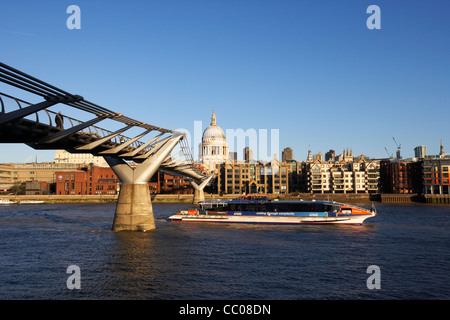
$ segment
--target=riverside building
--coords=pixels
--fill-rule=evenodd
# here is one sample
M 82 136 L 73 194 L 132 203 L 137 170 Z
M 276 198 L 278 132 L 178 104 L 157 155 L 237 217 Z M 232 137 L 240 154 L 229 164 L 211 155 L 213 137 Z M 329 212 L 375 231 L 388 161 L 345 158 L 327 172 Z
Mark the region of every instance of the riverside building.
M 428 157 L 423 160 L 423 193 L 426 195 L 450 195 L 450 157 Z
M 76 164 L 64 163 L 60 164 L 49 162 L 44 163 L 22 163 L 0 164 L 0 193 L 4 194 L 8 194 L 8 190 L 12 188 L 15 185 L 24 185 L 24 194 L 46 194 L 54 192 L 52 187 L 56 181 L 56 171 L 67 172 L 75 170 L 80 166 Z
M 379 193 L 380 189 L 379 185 L 380 179 L 380 165 L 379 161 L 366 159 L 364 155 L 355 158 L 351 150 L 344 150 L 343 154 L 336 156 L 335 161 L 328 156 L 329 161 L 323 161 L 321 154 L 312 157 L 309 149 L 307 160 L 304 166 L 304 174 L 306 175 L 305 188 L 307 192 L 312 193 Z
M 216 169 L 218 174 L 216 180 L 218 193 L 225 194 L 247 194 L 251 193 L 270 194 L 285 194 L 300 190 L 301 172 L 302 172 L 301 164 L 296 161 L 280 161 L 275 157 L 270 161 L 233 161 L 229 160 L 224 163 L 216 165 Z
M 216 180 L 218 192 L 224 194 L 237 194 L 260 193 L 270 194 L 308 193 L 380 193 L 380 161 L 366 159 L 363 155 L 356 157 L 348 150 L 341 155 L 336 156 L 336 160 L 324 161 L 322 155 L 318 154 L 313 156 L 309 149 L 307 161 L 299 162 L 294 160 L 280 161 L 275 157 L 270 162 L 258 161 L 249 162 L 243 161 L 228 161 L 217 166 L 218 175 Z
M 120 181 L 111 168 L 107 167 L 101 167 L 90 164 L 71 172 L 56 172 L 56 195 L 114 195 L 119 193 L 120 187 Z M 193 189 L 188 180 L 183 177 L 174 176 L 158 171 L 151 179 L 148 184 L 150 193 L 155 194 L 193 194 Z
M 380 172 L 381 192 L 391 194 L 417 194 L 422 192 L 423 185 L 422 182 L 422 162 L 415 158 L 412 159 L 388 159 L 380 161 Z
M 49 162 L 42 163 L 22 163 L 4 164 L 0 164 L 0 183 L 5 184 L 23 183 L 29 181 L 44 181 L 50 183 L 57 181 L 55 171 L 72 171 L 77 169 L 79 165 L 66 163 L 60 164 Z

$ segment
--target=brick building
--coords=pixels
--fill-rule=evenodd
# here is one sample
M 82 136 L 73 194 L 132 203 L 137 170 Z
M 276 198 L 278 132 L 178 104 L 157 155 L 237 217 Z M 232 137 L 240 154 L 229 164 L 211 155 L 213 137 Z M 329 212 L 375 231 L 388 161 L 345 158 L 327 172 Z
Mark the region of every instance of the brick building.
M 56 172 L 56 194 L 77 195 L 111 194 L 117 194 L 120 181 L 114 173 L 111 168 L 90 165 L 85 167 L 82 167 L 78 170 L 70 172 Z
M 27 181 L 25 184 L 25 194 L 28 195 L 39 195 L 48 194 L 51 192 L 50 187 L 51 184 L 46 182 L 36 181 Z
M 0 164 L 0 183 L 9 184 L 20 183 L 24 183 L 28 181 L 38 181 L 50 183 L 56 182 L 55 172 L 69 172 L 77 170 L 79 166 L 78 164 L 67 164 L 65 163 L 61 164 L 44 162 L 46 163 L 28 163 L 6 164 Z
M 56 195 L 83 195 L 118 194 L 120 187 L 120 181 L 111 168 L 107 167 L 101 167 L 90 164 L 75 171 L 67 172 L 56 172 Z M 149 183 L 149 193 L 156 193 L 193 194 L 193 189 L 188 180 L 183 177 L 175 177 L 158 171 L 152 178 Z
M 410 159 L 391 159 L 380 161 L 380 173 L 381 191 L 382 193 L 403 194 L 417 194 L 421 193 L 423 188 L 422 177 L 422 161 L 417 161 Z

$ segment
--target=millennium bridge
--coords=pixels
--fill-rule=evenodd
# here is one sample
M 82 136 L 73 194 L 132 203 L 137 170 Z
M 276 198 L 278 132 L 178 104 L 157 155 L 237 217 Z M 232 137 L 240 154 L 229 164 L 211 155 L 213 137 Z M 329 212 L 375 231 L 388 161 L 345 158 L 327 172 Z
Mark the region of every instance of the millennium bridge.
M 156 229 L 148 183 L 151 178 L 158 170 L 174 175 L 187 177 L 194 188 L 194 203 L 205 199 L 203 191 L 212 177 L 195 165 L 186 137 L 186 133 L 163 128 L 138 120 L 133 119 L 121 113 L 110 110 L 89 101 L 80 95 L 72 94 L 5 64 L 0 62 L 0 80 L 3 84 L 0 88 L 0 143 L 23 143 L 35 149 L 42 150 L 62 149 L 72 153 L 90 153 L 104 158 L 117 176 L 121 183 L 113 224 L 113 230 L 146 231 Z M 134 132 L 130 137 L 123 134 L 127 132 Z M 64 107 L 64 114 L 59 110 Z M 30 97 L 25 101 L 24 96 Z M 97 126 L 101 121 L 102 127 Z M 104 128 L 104 123 L 109 129 Z

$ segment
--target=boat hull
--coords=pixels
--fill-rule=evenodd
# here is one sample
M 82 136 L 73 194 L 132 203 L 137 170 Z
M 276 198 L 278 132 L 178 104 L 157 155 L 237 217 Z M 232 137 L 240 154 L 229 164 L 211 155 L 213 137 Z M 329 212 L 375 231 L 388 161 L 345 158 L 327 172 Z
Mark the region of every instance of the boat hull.
M 227 201 L 203 201 L 199 203 L 199 208 L 181 211 L 177 214 L 169 217 L 168 221 L 191 222 L 239 223 L 252 224 L 274 224 L 289 225 L 312 224 L 344 224 L 361 225 L 367 219 L 376 215 L 376 211 L 373 205 L 371 210 L 352 205 L 336 203 L 337 202 L 307 201 L 269 201 L 266 196 L 258 196 L 252 195 L 242 199 Z
M 12 205 L 17 203 L 17 202 L 5 200 L 1 200 L 3 201 L 0 201 L 0 205 Z
M 25 201 L 21 201 L 20 204 L 43 204 L 44 202 L 45 201 L 36 200 L 38 201 L 29 200 L 31 201 L 26 200 Z
M 309 224 L 340 224 L 359 225 L 363 224 L 364 220 L 374 216 L 374 213 L 348 217 L 325 217 L 316 216 L 318 217 L 284 216 L 263 216 L 265 217 L 249 215 L 218 215 L 186 214 L 181 213 L 169 217 L 168 221 L 191 222 L 203 222 L 226 223 L 260 224 L 296 225 Z

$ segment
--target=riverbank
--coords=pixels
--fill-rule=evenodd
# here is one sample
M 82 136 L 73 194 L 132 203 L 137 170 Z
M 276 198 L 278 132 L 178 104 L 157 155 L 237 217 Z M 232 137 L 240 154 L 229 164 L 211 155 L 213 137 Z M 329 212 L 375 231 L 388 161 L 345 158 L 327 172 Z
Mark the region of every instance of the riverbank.
M 117 201 L 118 195 L 1 195 L 0 199 L 10 200 L 19 203 L 23 201 L 44 201 L 44 203 L 116 203 Z M 191 203 L 193 200 L 193 195 L 162 194 L 152 195 L 152 202 L 159 203 L 159 202 L 164 203 L 164 202 L 171 203 Z
M 409 195 L 395 194 L 319 194 L 302 193 L 304 194 L 276 195 L 268 195 L 269 199 L 290 200 L 306 200 L 331 201 L 353 203 L 368 203 L 372 202 L 391 203 L 427 203 L 450 204 L 450 195 L 424 195 L 413 194 Z M 46 203 L 116 203 L 118 195 L 7 195 L 1 195 L 0 199 L 10 200 L 19 203 L 22 201 L 43 201 Z M 152 202 L 157 203 L 192 203 L 193 199 L 193 194 L 157 194 L 152 196 Z M 225 195 L 205 194 L 205 200 L 229 200 L 237 198 L 237 195 Z
M 6 199 L 20 203 L 22 201 L 43 201 L 46 203 L 114 203 L 117 201 L 118 195 L 10 195 L 8 196 L 0 196 L 0 199 Z M 297 195 L 268 195 L 269 199 L 288 200 L 316 200 L 344 202 L 364 202 L 379 201 L 377 196 L 371 196 L 363 194 L 331 195 L 332 194 L 299 194 Z M 153 194 L 151 197 L 153 203 L 191 203 L 193 200 L 193 194 Z M 229 200 L 236 199 L 239 195 L 227 195 L 205 194 L 205 200 Z

